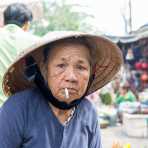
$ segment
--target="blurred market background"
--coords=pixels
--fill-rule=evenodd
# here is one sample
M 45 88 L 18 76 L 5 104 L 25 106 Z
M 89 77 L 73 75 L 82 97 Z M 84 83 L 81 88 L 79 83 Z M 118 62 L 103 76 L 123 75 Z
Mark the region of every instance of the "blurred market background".
M 73 1 L 67 0 L 0 0 L 0 27 L 3 27 L 3 10 L 10 4 L 16 2 L 24 3 L 33 11 L 33 21 L 31 24 L 30 32 L 38 36 L 44 36 L 48 31 L 59 30 L 76 30 L 93 33 L 104 35 L 118 45 L 122 50 L 124 58 L 124 64 L 121 69 L 121 70 L 113 80 L 106 86 L 88 97 L 88 98 L 96 107 L 101 128 L 102 136 L 103 148 L 112 148 L 113 143 L 118 143 L 127 148 L 148 148 L 148 13 L 147 9 L 148 5 L 148 0 L 109 0 L 111 1 L 103 0 L 77 0 Z M 0 93 L 0 106 L 4 103 L 5 100 Z

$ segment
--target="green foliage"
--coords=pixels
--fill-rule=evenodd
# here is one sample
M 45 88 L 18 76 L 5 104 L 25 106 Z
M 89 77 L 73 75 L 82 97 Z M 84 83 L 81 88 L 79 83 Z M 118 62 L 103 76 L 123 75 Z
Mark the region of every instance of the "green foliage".
M 111 97 L 110 93 L 106 93 L 108 92 L 104 93 L 101 93 L 100 96 L 102 103 L 106 105 L 111 105 L 112 101 L 112 97 Z
M 86 14 L 74 11 L 73 10 L 74 6 L 72 5 L 68 5 L 64 2 L 66 1 L 62 1 L 62 4 L 56 2 L 49 5 L 46 3 L 44 3 L 44 17 L 42 20 L 34 21 L 31 27 L 34 33 L 35 34 L 41 36 L 45 35 L 47 32 L 57 30 L 55 31 L 64 30 L 73 30 L 82 31 L 91 30 L 91 26 L 85 23 L 86 19 L 91 17 L 87 15 Z

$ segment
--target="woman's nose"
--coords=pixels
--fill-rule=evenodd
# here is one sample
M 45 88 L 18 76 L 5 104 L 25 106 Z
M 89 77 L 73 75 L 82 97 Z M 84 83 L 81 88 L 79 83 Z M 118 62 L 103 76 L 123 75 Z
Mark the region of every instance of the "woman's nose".
M 76 83 L 78 79 L 77 80 L 77 76 L 73 68 L 68 68 L 66 72 L 65 78 L 67 79 L 65 80 L 73 83 Z

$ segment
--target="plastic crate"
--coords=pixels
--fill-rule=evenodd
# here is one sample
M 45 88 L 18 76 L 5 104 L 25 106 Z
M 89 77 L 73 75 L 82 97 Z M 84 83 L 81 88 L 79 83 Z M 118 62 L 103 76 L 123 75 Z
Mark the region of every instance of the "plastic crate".
M 130 114 L 124 113 L 123 116 L 123 130 L 128 136 L 140 138 L 148 138 L 148 114 Z

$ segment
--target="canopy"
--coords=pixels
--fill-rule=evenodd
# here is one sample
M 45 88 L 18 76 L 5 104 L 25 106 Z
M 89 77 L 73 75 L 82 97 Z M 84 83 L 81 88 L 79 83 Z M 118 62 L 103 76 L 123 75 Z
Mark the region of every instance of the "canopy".
M 148 38 L 148 24 L 147 24 L 143 26 L 138 29 L 139 30 L 134 31 L 130 34 L 126 36 L 108 36 L 113 42 L 118 43 L 119 42 L 124 43 L 128 43 L 135 42 L 141 39 Z

